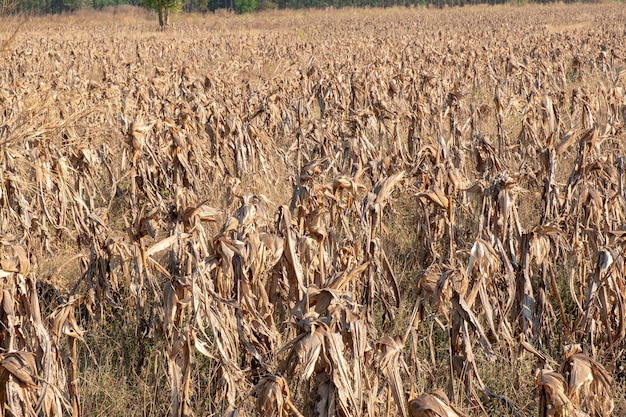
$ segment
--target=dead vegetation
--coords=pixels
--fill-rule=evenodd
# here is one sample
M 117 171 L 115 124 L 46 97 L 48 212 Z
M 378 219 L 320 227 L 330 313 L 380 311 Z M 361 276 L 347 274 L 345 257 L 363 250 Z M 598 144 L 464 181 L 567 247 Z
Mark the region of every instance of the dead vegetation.
M 623 8 L 610 5 L 415 11 L 411 10 L 273 13 L 252 17 L 220 16 L 182 20 L 172 31 L 156 32 L 145 22 L 119 24 L 102 20 L 64 26 L 61 20 L 38 20 L 14 33 L 3 33 L 0 91 L 0 291 L 1 302 L 0 395 L 2 415 L 90 415 L 138 410 L 150 415 L 299 416 L 456 416 L 475 415 L 604 416 L 623 412 L 623 371 L 614 365 L 626 348 L 626 305 L 624 283 L 624 82 Z M 142 397 L 124 400 L 115 390 L 134 380 Z M 117 387 L 93 387 L 116 378 L 94 377 L 97 372 L 120 372 Z M 585 18 L 591 23 L 556 33 L 552 28 Z

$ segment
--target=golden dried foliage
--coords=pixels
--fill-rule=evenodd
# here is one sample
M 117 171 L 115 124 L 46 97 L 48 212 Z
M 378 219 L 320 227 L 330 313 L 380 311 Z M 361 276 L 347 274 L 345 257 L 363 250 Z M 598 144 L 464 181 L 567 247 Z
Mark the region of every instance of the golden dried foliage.
M 169 415 L 382 416 L 459 416 L 486 413 L 533 415 L 532 384 L 537 388 L 540 416 L 606 416 L 626 406 L 614 400 L 620 370 L 608 366 L 626 350 L 625 248 L 624 127 L 626 115 L 623 29 L 624 7 L 605 4 L 519 8 L 310 12 L 300 15 L 277 11 L 253 17 L 228 16 L 181 17 L 180 25 L 167 32 L 150 32 L 151 21 L 119 22 L 102 13 L 101 20 L 69 23 L 62 16 L 36 20 L 16 32 L 3 32 L 0 88 L 0 335 L 0 405 L 3 415 L 81 415 L 81 377 L 93 363 L 92 336 L 116 326 L 131 329 L 137 365 L 124 375 L 148 385 L 154 402 L 167 391 Z M 560 373 L 550 369 L 556 347 L 573 341 L 585 350 L 567 349 Z M 406 395 L 416 385 L 425 395 Z M 503 382 L 502 369 L 514 374 Z M 530 366 L 526 351 L 538 362 Z

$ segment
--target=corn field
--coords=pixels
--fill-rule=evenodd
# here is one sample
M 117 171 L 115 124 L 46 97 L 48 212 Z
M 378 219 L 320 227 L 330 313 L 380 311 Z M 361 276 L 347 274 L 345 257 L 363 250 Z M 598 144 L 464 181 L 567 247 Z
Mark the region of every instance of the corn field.
M 443 10 L 413 9 L 269 12 L 251 16 L 219 15 L 179 16 L 172 29 L 158 32 L 155 18 L 138 10 L 2 20 L 0 34 L 0 416 L 163 415 L 182 416 L 402 416 L 617 416 L 626 414 L 626 288 L 626 193 L 624 184 L 626 165 L 626 8 L 619 4 L 477 7 Z

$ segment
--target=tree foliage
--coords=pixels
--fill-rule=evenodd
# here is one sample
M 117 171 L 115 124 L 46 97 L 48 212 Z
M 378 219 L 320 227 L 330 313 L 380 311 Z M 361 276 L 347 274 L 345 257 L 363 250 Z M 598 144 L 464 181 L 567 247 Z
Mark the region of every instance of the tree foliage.
M 159 24 L 161 28 L 165 27 L 169 25 L 169 19 L 171 14 L 182 10 L 182 4 L 181 0 L 145 0 L 145 6 L 156 11 L 158 15 L 159 20 Z
M 235 9 L 238 13 L 242 13 L 243 14 L 252 12 L 256 9 L 258 5 L 258 1 L 256 0 L 234 0 L 234 3 Z

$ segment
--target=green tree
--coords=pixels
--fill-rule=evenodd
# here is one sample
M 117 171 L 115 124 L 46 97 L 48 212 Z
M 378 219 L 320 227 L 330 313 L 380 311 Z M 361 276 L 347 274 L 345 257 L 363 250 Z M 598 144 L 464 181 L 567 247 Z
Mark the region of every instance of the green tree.
M 159 23 L 160 27 L 163 28 L 169 25 L 170 14 L 181 11 L 182 5 L 182 0 L 145 0 L 145 6 L 150 8 L 156 11 L 158 15 Z
M 81 9 L 86 8 L 91 6 L 89 0 L 63 0 L 62 5 L 62 11 L 67 12 L 72 12 Z
M 242 14 L 247 13 L 254 11 L 257 7 L 258 3 L 258 0 L 234 0 L 234 7 L 237 12 Z

